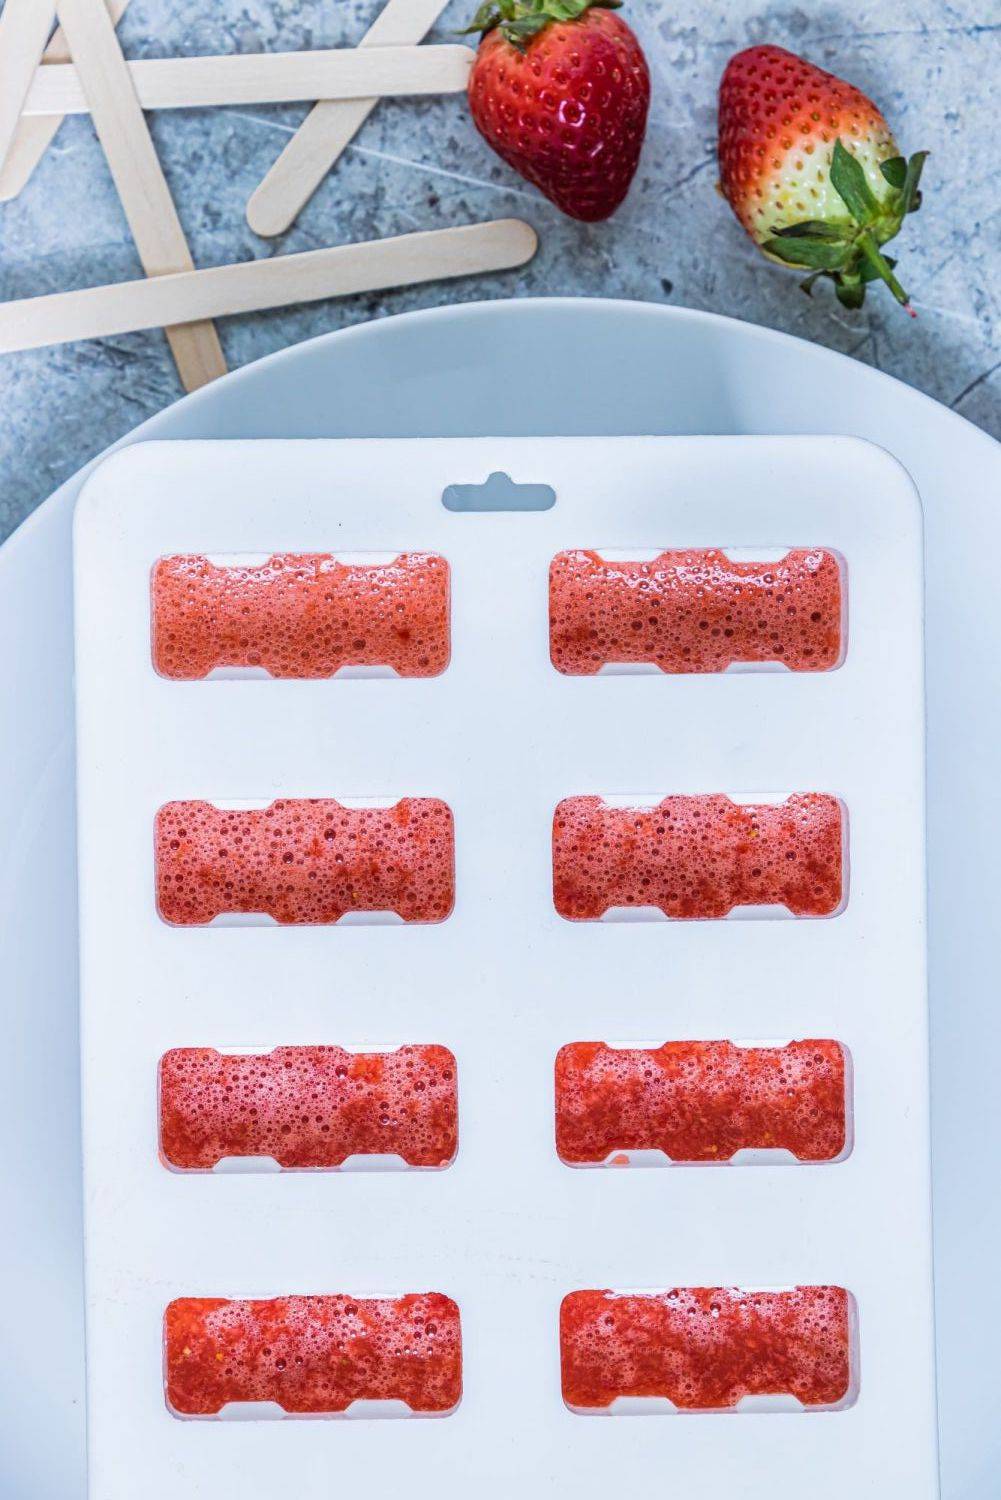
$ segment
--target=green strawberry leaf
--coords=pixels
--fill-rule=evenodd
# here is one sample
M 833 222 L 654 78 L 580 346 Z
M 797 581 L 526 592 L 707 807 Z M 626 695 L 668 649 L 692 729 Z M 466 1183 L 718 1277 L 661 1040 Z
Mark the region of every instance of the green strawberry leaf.
M 553 22 L 571 22 L 579 20 L 590 8 L 619 9 L 624 0 L 486 0 L 478 8 L 470 24 L 458 34 L 485 33 L 499 27 L 503 36 L 520 50 L 525 51 L 527 42 Z
M 524 51 L 523 43 L 529 40 L 547 27 L 550 23 L 551 18 L 544 15 L 538 14 L 523 17 L 513 21 L 501 23 L 501 32 L 506 39 Z
M 901 212 L 905 215 L 916 210 L 920 205 L 921 200 L 918 185 L 928 155 L 926 151 L 914 153 L 907 163 L 904 182 L 901 187 Z
M 819 270 L 840 270 L 844 265 L 852 247 L 842 241 L 833 242 L 816 239 L 784 239 L 774 238 L 764 242 L 762 247 L 764 251 L 789 264 Z
M 845 204 L 849 212 L 859 225 L 866 226 L 872 222 L 878 214 L 879 206 L 867 182 L 863 168 L 854 156 L 849 152 L 838 137 L 835 142 L 830 171 L 831 183 Z
M 467 35 L 475 33 L 485 33 L 495 27 L 503 18 L 498 5 L 494 0 L 486 0 L 477 9 L 469 25 L 461 30 L 458 35 Z
M 570 21 L 578 19 L 589 9 L 594 7 L 616 9 L 621 7 L 623 0 L 533 0 L 534 5 L 543 13 L 553 20 Z
M 903 189 L 907 170 L 907 163 L 905 157 L 897 156 L 880 162 L 880 170 L 883 176 L 890 186 L 898 190 Z
M 799 289 L 808 296 L 812 296 L 813 287 L 817 280 L 831 276 L 831 273 L 824 271 L 813 271 L 799 283 Z
M 831 241 L 843 241 L 851 237 L 855 227 L 850 221 L 806 220 L 774 231 L 777 236 L 783 238 L 804 238 Z
M 844 307 L 854 310 L 861 308 L 865 298 L 865 287 L 864 282 L 855 278 L 849 279 L 840 279 L 836 281 L 835 290 L 839 301 Z
M 540 14 L 545 14 L 548 19 L 567 21 L 578 19 L 587 7 L 583 0 L 547 0 L 544 12 L 541 7 L 536 6 Z

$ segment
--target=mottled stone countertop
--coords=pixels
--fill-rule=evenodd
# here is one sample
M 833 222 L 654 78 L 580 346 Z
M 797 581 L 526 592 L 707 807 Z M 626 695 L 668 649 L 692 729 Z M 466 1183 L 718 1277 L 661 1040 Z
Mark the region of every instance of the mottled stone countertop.
M 292 229 L 274 243 L 258 239 L 245 224 L 244 204 L 304 112 L 294 107 L 162 112 L 151 117 L 152 130 L 198 265 L 203 266 L 511 214 L 525 217 L 540 231 L 540 253 L 524 271 L 225 320 L 219 329 L 231 369 L 315 333 L 410 309 L 481 298 L 573 293 L 621 296 L 712 310 L 803 335 L 908 380 L 988 430 L 1001 435 L 998 226 L 1001 221 L 991 84 L 1001 76 L 1001 26 L 990 0 L 858 0 L 854 4 L 733 0 L 629 0 L 626 13 L 645 45 L 655 82 L 651 118 L 640 170 L 624 207 L 608 223 L 590 228 L 570 222 L 499 162 L 475 133 L 461 97 L 381 104 Z M 761 263 L 715 191 L 715 90 L 730 54 L 757 40 L 783 44 L 852 80 L 881 104 L 904 152 L 928 147 L 924 206 L 899 240 L 901 272 L 920 315 L 914 323 L 879 292 L 860 314 L 843 311 L 825 286 L 811 301 L 796 290 L 795 275 Z M 153 332 L 0 357 L 0 539 L 88 457 L 179 396 L 180 387 L 162 332 Z M 87 117 L 68 120 L 20 199 L 0 205 L 0 297 L 11 298 L 135 277 L 140 270 L 107 169 Z M 358 40 L 381 5 L 375 0 L 134 0 L 119 30 L 129 57 L 345 45 Z M 434 35 L 445 40 L 474 9 L 474 0 L 452 0 Z

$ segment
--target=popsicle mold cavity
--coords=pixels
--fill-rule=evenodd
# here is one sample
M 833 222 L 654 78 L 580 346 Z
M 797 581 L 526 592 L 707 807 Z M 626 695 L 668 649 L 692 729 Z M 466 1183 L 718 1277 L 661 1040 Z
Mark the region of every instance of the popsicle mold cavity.
M 457 1150 L 457 1090 L 455 1057 L 445 1046 L 405 1046 L 390 1052 L 353 1053 L 337 1046 L 282 1046 L 262 1055 L 223 1054 L 212 1048 L 175 1048 L 164 1055 L 159 1065 L 160 1151 L 167 1165 L 183 1170 L 207 1170 L 229 1157 L 270 1157 L 286 1169 L 337 1168 L 353 1156 L 394 1155 L 411 1167 L 440 1168 L 451 1162 Z
M 846 1070 L 844 1049 L 834 1040 L 803 1040 L 776 1047 L 739 1047 L 728 1041 L 676 1041 L 651 1049 L 613 1048 L 602 1042 L 575 1042 L 560 1048 L 555 1064 L 556 1144 L 560 1159 L 571 1165 L 602 1164 L 616 1153 L 660 1151 L 673 1162 L 726 1162 L 741 1150 L 784 1150 L 805 1163 L 838 1159 L 846 1147 Z
M 783 1290 L 762 1291 L 725 1287 L 688 1287 L 641 1294 L 619 1294 L 606 1290 L 576 1290 L 565 1297 L 560 1308 L 560 1343 L 563 1398 L 569 1408 L 583 1412 L 607 1409 L 617 1398 L 664 1398 L 680 1410 L 730 1410 L 747 1397 L 792 1396 L 806 1408 L 830 1408 L 852 1404 L 852 1304 L 849 1292 L 838 1286 L 799 1286 Z
M 557 912 L 570 920 L 597 920 L 608 910 L 656 908 L 669 918 L 723 918 L 736 908 L 777 906 L 800 918 L 835 915 L 843 903 L 844 808 L 836 797 L 817 793 L 793 794 L 780 803 L 741 804 L 722 794 L 667 796 L 657 806 L 613 807 L 597 796 L 571 796 L 557 806 L 553 822 L 553 894 Z
M 826 671 L 838 665 L 843 657 L 843 588 L 841 562 L 830 549 L 792 549 L 778 562 L 733 561 L 720 549 L 663 551 L 654 561 L 610 561 L 591 549 L 560 552 L 549 567 L 550 659 L 560 673 L 591 676 L 607 664 L 653 664 L 666 673 L 720 673 L 734 663 L 781 664 L 794 671 Z
M 158 912 L 166 922 L 178 925 L 206 924 L 223 913 L 265 914 L 281 924 L 333 924 L 349 912 L 392 912 L 407 922 L 438 922 L 450 915 L 454 898 L 454 831 L 452 813 L 444 802 L 431 798 L 404 798 L 389 808 L 347 807 L 333 799 L 278 800 L 260 809 L 220 809 L 205 801 L 173 801 L 160 808 L 155 819 L 155 874 Z
M 444 1414 L 455 1408 L 461 1397 L 461 1338 L 459 1309 L 452 1299 L 435 1291 L 392 1298 L 358 1298 L 347 1295 L 284 1296 L 265 1300 L 230 1300 L 223 1298 L 180 1298 L 167 1305 L 164 1317 L 165 1394 L 168 1406 L 177 1416 L 216 1416 L 231 1402 L 273 1402 L 290 1414 L 333 1414 L 345 1412 L 356 1401 L 402 1401 L 413 1413 Z
M 449 661 L 449 568 L 445 559 L 437 553 L 409 552 L 376 563 L 341 562 L 331 554 L 276 553 L 261 564 L 217 564 L 202 554 L 164 556 L 154 565 L 151 583 L 152 659 L 157 673 L 176 680 L 200 679 L 218 668 L 258 668 L 277 678 L 327 678 L 345 666 L 385 666 L 403 677 L 430 677 L 443 672 Z

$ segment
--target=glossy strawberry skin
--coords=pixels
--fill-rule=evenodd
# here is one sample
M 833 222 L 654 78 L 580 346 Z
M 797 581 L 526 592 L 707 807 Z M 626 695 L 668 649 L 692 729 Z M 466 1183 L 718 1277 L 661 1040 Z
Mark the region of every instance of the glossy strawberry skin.
M 800 221 L 844 217 L 846 207 L 830 185 L 829 172 L 834 141 L 839 137 L 861 164 L 871 187 L 879 199 L 888 193 L 887 183 L 879 175 L 878 162 L 898 155 L 891 132 L 878 108 L 859 89 L 778 46 L 764 45 L 749 48 L 732 58 L 723 74 L 719 96 L 719 164 L 721 189 L 748 233 L 761 244 L 778 229 Z
M 550 23 L 520 51 L 495 27 L 481 41 L 469 84 L 469 104 L 475 124 L 492 148 L 569 216 L 589 223 L 605 219 L 622 203 L 635 173 L 644 137 L 650 97 L 650 79 L 645 57 L 633 31 L 617 16 L 605 9 L 590 9 L 575 21 Z

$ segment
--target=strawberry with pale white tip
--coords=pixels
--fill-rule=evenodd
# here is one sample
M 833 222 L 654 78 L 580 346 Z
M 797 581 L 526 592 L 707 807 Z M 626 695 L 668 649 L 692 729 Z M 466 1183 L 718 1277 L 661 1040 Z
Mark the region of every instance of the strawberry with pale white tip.
M 850 84 L 779 47 L 765 44 L 747 49 L 730 60 L 721 81 L 719 97 L 719 144 L 720 188 L 749 234 L 768 257 L 811 272 L 802 286 L 809 291 L 817 277 L 829 277 L 843 306 L 861 307 L 868 283 L 883 280 L 901 305 L 913 316 L 907 295 L 894 274 L 894 262 L 881 248 L 897 234 L 907 214 L 920 207 L 918 184 L 927 153 L 919 152 L 906 161 L 899 153 L 887 123 L 875 104 Z

